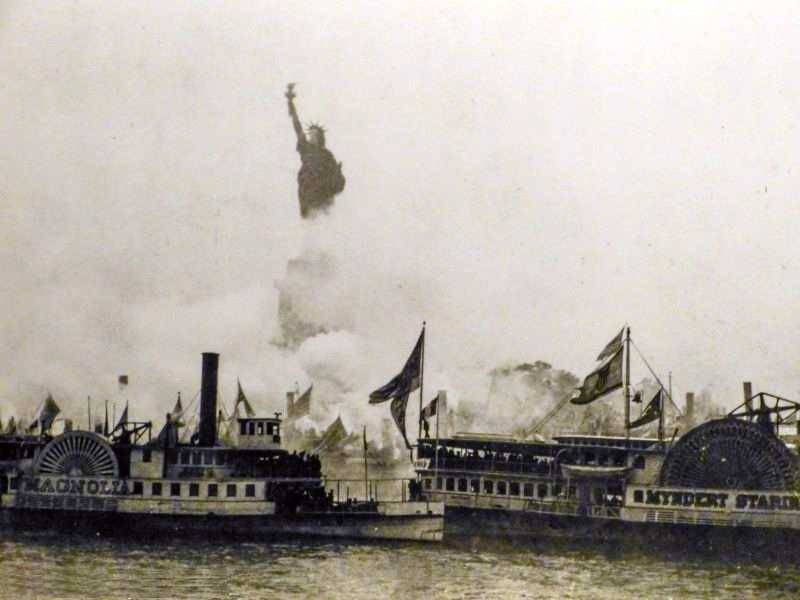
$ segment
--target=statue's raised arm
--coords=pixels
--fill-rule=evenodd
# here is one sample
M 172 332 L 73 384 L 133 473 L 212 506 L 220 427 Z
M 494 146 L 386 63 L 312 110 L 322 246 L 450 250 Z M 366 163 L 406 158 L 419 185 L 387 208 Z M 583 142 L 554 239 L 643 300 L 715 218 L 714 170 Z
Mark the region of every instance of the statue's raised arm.
M 306 142 L 306 136 L 298 116 L 294 101 L 296 95 L 294 91 L 295 83 L 289 83 L 287 86 L 287 90 L 284 97 L 287 97 L 289 114 L 292 119 L 295 132 L 299 142 Z

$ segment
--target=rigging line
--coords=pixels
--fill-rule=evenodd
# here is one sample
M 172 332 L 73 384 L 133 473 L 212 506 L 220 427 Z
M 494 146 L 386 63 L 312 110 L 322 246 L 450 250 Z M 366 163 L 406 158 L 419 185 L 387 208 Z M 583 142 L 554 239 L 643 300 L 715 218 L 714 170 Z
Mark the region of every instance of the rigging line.
M 631 343 L 636 350 L 638 354 L 648 369 L 662 389 L 668 398 L 670 402 L 677 412 L 679 416 L 684 416 L 683 413 L 673 400 L 670 393 L 660 380 L 646 359 L 641 351 L 633 340 L 631 338 Z

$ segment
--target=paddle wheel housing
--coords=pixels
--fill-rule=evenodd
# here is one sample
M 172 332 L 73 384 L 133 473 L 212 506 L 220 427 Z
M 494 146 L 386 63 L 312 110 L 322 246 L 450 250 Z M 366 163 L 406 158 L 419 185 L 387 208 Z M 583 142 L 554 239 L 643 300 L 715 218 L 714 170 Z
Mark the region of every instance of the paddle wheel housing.
M 728 417 L 707 422 L 689 431 L 669 451 L 660 473 L 661 484 L 670 487 L 718 489 L 768 490 L 784 490 L 792 488 L 797 481 L 797 458 L 778 437 L 767 428 L 755 423 Z
M 36 473 L 44 475 L 56 475 L 117 478 L 119 474 L 119 463 L 111 446 L 100 436 L 91 432 L 77 430 L 67 432 L 53 439 L 42 449 L 37 458 L 35 465 Z

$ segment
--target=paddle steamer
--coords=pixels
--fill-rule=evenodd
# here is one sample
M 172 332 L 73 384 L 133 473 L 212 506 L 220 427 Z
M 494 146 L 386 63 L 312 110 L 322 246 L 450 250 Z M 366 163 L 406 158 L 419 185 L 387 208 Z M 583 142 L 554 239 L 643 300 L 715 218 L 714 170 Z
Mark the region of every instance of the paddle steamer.
M 199 433 L 190 443 L 179 443 L 176 424 L 168 413 L 164 429 L 155 438 L 151 434 L 152 424 L 124 420 L 108 435 L 82 430 L 66 431 L 57 437 L 0 435 L 0 523 L 10 527 L 47 528 L 94 533 L 132 533 L 155 537 L 183 534 L 250 536 L 299 535 L 439 541 L 443 535 L 443 505 L 435 501 L 380 501 L 373 499 L 334 498 L 333 492 L 327 491 L 317 456 L 291 453 L 281 447 L 281 418 L 252 417 L 238 419 L 238 442 L 234 445 L 223 445 L 217 434 L 217 390 L 218 354 L 203 353 Z
M 461 434 L 445 439 L 421 439 L 418 443 L 417 475 L 424 498 L 445 503 L 446 535 L 487 535 L 597 539 L 671 540 L 675 541 L 736 539 L 741 544 L 771 545 L 776 538 L 800 540 L 800 480 L 796 447 L 781 437 L 781 430 L 797 421 L 800 403 L 767 393 L 752 394 L 750 383 L 745 384 L 744 402 L 725 417 L 707 421 L 672 439 L 623 436 L 557 435 L 551 440 L 533 441 L 498 435 Z M 606 372 L 599 391 L 623 387 L 622 378 Z M 663 417 L 663 392 L 650 419 Z M 631 423 L 626 409 L 626 425 Z

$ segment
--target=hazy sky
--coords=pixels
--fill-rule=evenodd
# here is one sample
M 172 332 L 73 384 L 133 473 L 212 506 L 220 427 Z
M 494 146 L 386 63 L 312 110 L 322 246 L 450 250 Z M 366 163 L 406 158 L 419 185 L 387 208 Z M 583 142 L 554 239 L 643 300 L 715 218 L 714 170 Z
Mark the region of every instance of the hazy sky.
M 502 362 L 543 360 L 584 375 L 604 344 L 627 321 L 637 342 L 663 376 L 671 368 L 679 391 L 712 387 L 718 401 L 739 402 L 741 380 L 751 378 L 759 389 L 796 397 L 800 394 L 798 284 L 800 217 L 798 158 L 800 154 L 800 19 L 794 3 L 413 3 L 405 2 L 224 2 L 1 2 L 0 17 L 0 407 L 7 419 L 10 402 L 37 402 L 48 387 L 79 411 L 86 395 L 112 395 L 119 372 L 131 374 L 130 395 L 142 398 L 141 412 L 157 417 L 169 408 L 178 389 L 191 396 L 199 386 L 200 351 L 222 352 L 223 390 L 230 395 L 238 374 L 264 408 L 280 408 L 283 391 L 318 367 L 350 369 L 355 399 L 386 381 L 406 358 L 424 318 L 429 323 L 430 388 L 447 387 L 457 395 L 484 394 L 461 378 L 464 371 L 483 372 Z M 291 357 L 272 349 L 277 299 L 274 283 L 301 248 L 317 242 L 339 257 L 341 287 L 319 299 L 356 313 L 348 338 L 319 338 Z M 299 161 L 282 91 L 288 81 L 297 82 L 299 116 L 326 125 L 329 145 L 344 164 L 347 186 L 326 223 L 300 223 L 295 179 Z

